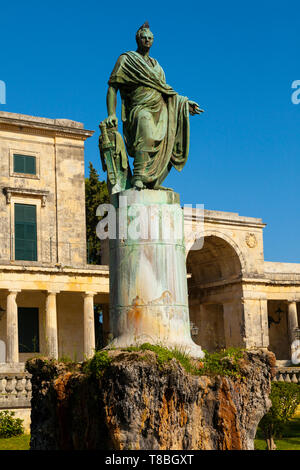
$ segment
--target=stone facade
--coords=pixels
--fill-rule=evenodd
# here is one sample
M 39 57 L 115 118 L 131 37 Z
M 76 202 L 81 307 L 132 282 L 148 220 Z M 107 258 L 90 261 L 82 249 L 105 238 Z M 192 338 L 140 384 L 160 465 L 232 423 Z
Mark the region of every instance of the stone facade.
M 55 357 L 67 356 L 79 360 L 91 355 L 95 346 L 94 325 L 90 323 L 94 302 L 108 304 L 108 266 L 88 266 L 86 260 L 85 198 L 84 165 L 84 141 L 94 132 L 85 129 L 81 123 L 60 119 L 50 119 L 0 112 L 0 143 L 1 161 L 0 182 L 1 186 L 0 199 L 1 242 L 0 247 L 0 363 L 13 364 L 22 364 L 36 353 L 46 354 Z M 16 226 L 15 221 L 16 205 L 34 207 L 36 215 L 36 256 L 34 260 L 23 258 L 16 259 Z M 38 345 L 35 351 L 20 349 L 18 326 L 18 317 L 20 309 L 38 308 Z M 15 171 L 15 155 L 35 158 L 35 171 L 30 173 L 25 171 Z M 85 329 L 90 333 L 84 334 Z

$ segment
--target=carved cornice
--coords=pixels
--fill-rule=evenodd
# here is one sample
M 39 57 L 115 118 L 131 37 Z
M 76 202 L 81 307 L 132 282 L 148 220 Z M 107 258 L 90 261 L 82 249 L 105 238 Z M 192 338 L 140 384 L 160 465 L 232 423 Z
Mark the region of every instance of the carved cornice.
M 11 199 L 11 195 L 19 195 L 26 196 L 37 197 L 41 198 L 41 206 L 45 208 L 46 200 L 46 199 L 49 193 L 49 191 L 43 190 L 37 190 L 33 189 L 21 188 L 3 187 L 3 191 L 6 196 L 6 203 L 10 205 Z
M 0 117 L 0 130 L 4 130 L 21 133 L 33 135 L 40 135 L 52 137 L 56 136 L 61 137 L 69 137 L 76 140 L 85 140 L 94 134 L 94 131 L 89 131 L 91 130 L 63 126 L 59 125 L 22 120 L 7 118 Z

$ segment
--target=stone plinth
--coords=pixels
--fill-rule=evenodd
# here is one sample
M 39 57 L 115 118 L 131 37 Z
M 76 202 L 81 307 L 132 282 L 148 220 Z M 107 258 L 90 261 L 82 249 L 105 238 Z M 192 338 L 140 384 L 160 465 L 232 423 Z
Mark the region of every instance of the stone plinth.
M 117 220 L 116 238 L 110 240 L 110 325 L 114 340 L 107 346 L 121 348 L 144 343 L 159 344 L 169 348 L 178 348 L 196 357 L 203 357 L 203 351 L 191 340 L 187 288 L 187 279 L 183 223 L 183 213 L 179 201 L 179 195 L 172 191 L 156 190 L 141 190 L 130 189 L 112 196 L 111 201 L 116 210 Z

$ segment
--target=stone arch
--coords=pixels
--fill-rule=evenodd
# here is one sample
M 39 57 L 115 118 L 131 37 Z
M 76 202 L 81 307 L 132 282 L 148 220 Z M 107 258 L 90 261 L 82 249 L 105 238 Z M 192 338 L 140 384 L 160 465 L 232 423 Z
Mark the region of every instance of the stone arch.
M 205 230 L 203 236 L 203 246 L 199 247 L 195 236 L 194 246 L 189 238 L 187 264 L 190 320 L 198 329 L 198 335 L 194 338 L 195 342 L 209 351 L 231 346 L 239 347 L 243 345 L 243 327 L 244 321 L 242 299 L 242 286 L 241 281 L 245 267 L 245 259 L 235 241 L 222 231 L 214 230 Z
M 219 238 L 223 240 L 229 244 L 235 252 L 239 260 L 241 267 L 241 274 L 244 274 L 246 271 L 246 263 L 245 258 L 242 252 L 237 244 L 232 238 L 222 231 L 218 230 L 205 230 L 202 236 L 201 233 L 201 238 L 203 242 L 199 244 L 199 251 L 203 246 L 205 239 L 209 237 L 214 237 Z M 186 260 L 189 254 L 192 250 L 193 245 L 200 239 L 199 234 L 192 232 L 192 234 L 186 238 Z

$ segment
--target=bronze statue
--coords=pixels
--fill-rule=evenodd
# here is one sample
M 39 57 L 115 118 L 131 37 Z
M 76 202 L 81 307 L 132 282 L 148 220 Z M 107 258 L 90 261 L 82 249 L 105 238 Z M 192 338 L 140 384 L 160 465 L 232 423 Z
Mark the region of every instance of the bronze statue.
M 109 133 L 110 128 L 116 132 L 118 121 L 116 115 L 117 92 L 120 91 L 122 102 L 123 135 L 128 155 L 134 158 L 133 171 L 131 178 L 130 185 L 138 189 L 167 189 L 160 186 L 172 167 L 181 171 L 187 160 L 189 147 L 189 114 L 199 114 L 203 112 L 196 103 L 185 97 L 179 95 L 166 83 L 164 71 L 157 61 L 148 55 L 153 42 L 153 36 L 148 23 L 144 23 L 136 33 L 137 50 L 124 53 L 120 55 L 111 74 L 108 84 L 107 103 L 108 116 L 101 124 L 103 128 L 105 124 Z M 100 152 L 102 143 L 100 138 Z M 103 150 L 101 155 L 103 160 Z

